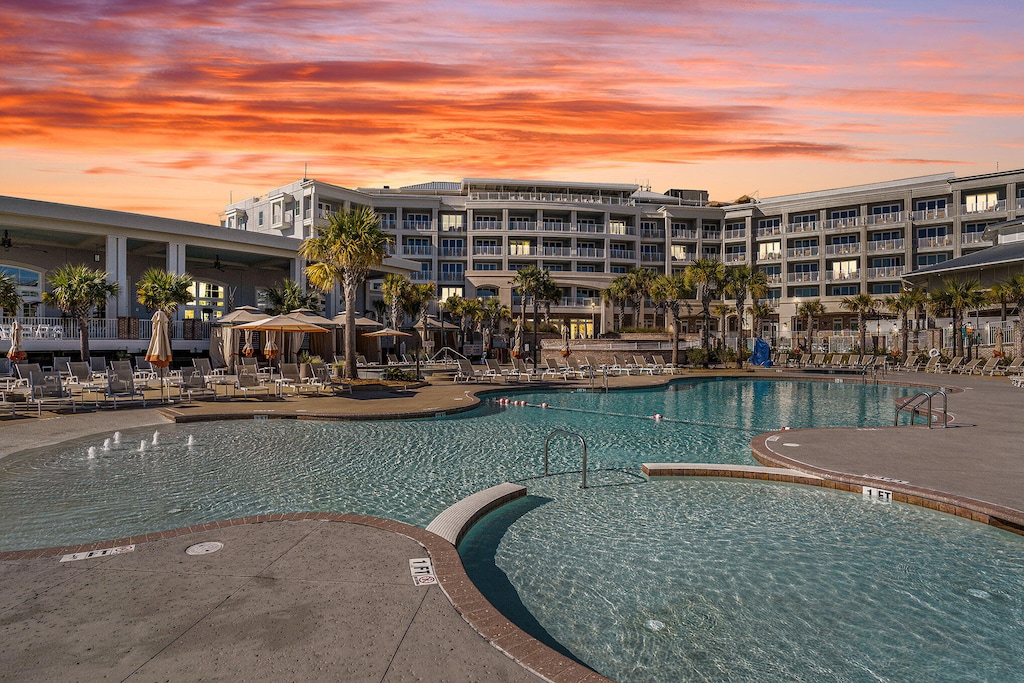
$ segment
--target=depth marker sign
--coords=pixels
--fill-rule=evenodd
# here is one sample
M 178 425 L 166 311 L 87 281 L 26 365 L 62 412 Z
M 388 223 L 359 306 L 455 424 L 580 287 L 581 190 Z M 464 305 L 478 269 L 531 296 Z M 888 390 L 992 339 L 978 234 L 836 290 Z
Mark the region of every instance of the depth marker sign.
M 437 584 L 437 580 L 434 574 L 431 562 L 429 558 L 419 558 L 417 559 L 410 559 L 409 563 L 414 585 L 419 586 L 429 586 Z

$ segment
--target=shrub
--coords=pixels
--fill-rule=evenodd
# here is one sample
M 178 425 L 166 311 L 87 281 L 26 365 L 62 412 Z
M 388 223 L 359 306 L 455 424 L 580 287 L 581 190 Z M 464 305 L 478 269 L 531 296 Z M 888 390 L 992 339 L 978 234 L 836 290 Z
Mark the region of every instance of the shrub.
M 381 377 L 383 380 L 404 381 L 417 381 L 417 377 L 415 371 L 394 367 L 389 367 L 382 372 Z
M 692 366 L 703 366 L 708 358 L 707 351 L 703 349 L 690 349 L 686 351 L 686 363 Z

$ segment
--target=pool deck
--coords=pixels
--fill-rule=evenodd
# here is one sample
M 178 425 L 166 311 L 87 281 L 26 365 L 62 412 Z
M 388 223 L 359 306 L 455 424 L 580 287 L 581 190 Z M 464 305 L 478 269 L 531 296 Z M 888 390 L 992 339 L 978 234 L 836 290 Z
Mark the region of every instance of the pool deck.
M 535 642 L 494 611 L 467 578 L 453 545 L 426 530 L 376 518 L 307 513 L 227 521 L 91 546 L 136 543 L 134 552 L 64 563 L 57 562 L 67 548 L 0 554 L 0 680 L 188 680 L 502 681 L 601 681 L 606 679 Z M 956 502 L 998 513 L 996 517 L 1024 527 L 1024 427 L 1019 419 L 1024 392 L 1005 379 L 895 372 L 887 380 L 957 388 L 948 398 L 954 421 L 949 429 L 899 428 L 791 430 L 758 437 L 751 445 L 762 459 L 835 482 L 836 487 L 866 484 L 888 489 L 921 491 L 950 501 L 944 511 L 956 512 Z M 169 419 L 251 419 L 255 415 L 299 419 L 359 419 L 432 414 L 472 408 L 477 389 L 505 389 L 497 385 L 439 382 L 411 391 L 356 392 L 354 396 L 208 402 L 152 408 L 129 408 L 0 420 L 0 456 L 77 437 L 169 423 Z M 430 556 L 438 585 L 414 586 L 408 560 Z M 650 386 L 671 378 L 647 375 L 612 379 L 611 388 Z M 202 540 L 224 542 L 223 550 L 194 558 L 184 548 Z M 812 375 L 759 370 L 758 376 L 783 378 Z M 509 390 L 582 383 L 510 384 Z

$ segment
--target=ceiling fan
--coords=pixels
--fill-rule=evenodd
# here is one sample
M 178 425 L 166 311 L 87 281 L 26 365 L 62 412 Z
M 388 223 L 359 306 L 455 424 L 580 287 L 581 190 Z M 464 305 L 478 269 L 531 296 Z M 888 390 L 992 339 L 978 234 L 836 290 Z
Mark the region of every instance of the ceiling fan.
M 225 268 L 224 267 L 220 260 L 219 255 L 215 255 L 215 259 L 213 265 L 212 264 L 213 269 L 220 271 L 220 272 L 224 272 Z

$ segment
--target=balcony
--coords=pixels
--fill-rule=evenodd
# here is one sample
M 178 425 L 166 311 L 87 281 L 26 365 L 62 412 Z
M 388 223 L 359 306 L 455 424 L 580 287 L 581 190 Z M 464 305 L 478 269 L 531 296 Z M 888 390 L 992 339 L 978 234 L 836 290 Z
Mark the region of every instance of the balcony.
M 759 226 L 756 230 L 756 237 L 775 236 L 781 235 L 784 231 L 781 225 L 776 225 L 772 226 Z
M 812 246 L 810 247 L 805 247 L 786 249 L 786 258 L 804 258 L 817 257 L 819 254 L 819 246 Z
M 463 282 L 465 279 L 465 274 L 463 270 L 459 270 L 455 271 L 441 271 L 440 275 L 439 282 Z
M 901 238 L 900 239 L 884 240 L 869 240 L 867 243 L 867 252 L 903 250 L 905 247 L 905 240 Z
M 975 205 L 961 205 L 961 211 L 963 215 L 971 215 L 987 213 L 996 213 L 1006 211 L 1007 205 L 1006 200 L 1000 200 L 993 202 L 980 202 Z
M 726 264 L 745 263 L 748 261 L 746 252 L 741 252 L 737 253 L 726 253 L 724 257 L 724 261 Z
M 770 284 L 780 284 L 784 281 L 781 273 L 765 273 L 766 282 Z
M 658 239 L 663 240 L 667 234 L 663 228 L 641 228 L 639 232 L 640 237 L 644 239 Z
M 438 257 L 447 258 L 464 258 L 467 254 L 467 249 L 464 247 L 442 247 L 438 249 Z
M 915 211 L 911 213 L 911 219 L 916 222 L 921 221 L 937 220 L 946 219 L 950 217 L 949 211 L 948 207 L 940 207 L 942 208 L 937 208 Z
M 861 253 L 861 247 L 860 243 L 846 243 L 844 244 L 831 244 L 825 246 L 825 252 L 826 256 L 856 255 Z
M 788 234 L 795 233 L 814 232 L 819 229 L 819 221 L 812 221 L 810 222 L 790 223 L 785 226 L 785 232 Z
M 953 246 L 953 237 L 950 235 L 942 235 L 933 237 L 919 238 L 915 240 L 916 247 L 920 249 L 925 248 L 948 248 Z
M 604 249 L 589 247 L 580 247 L 575 250 L 575 256 L 582 259 L 603 259 L 605 255 L 605 251 Z
M 856 229 L 865 224 L 866 224 L 865 217 L 857 216 L 855 217 L 850 217 L 830 219 L 821 222 L 818 224 L 827 231 L 835 231 Z
M 504 223 L 500 221 L 474 221 L 473 226 L 473 231 L 500 231 L 504 229 Z
M 758 254 L 758 262 L 773 261 L 777 261 L 781 260 L 782 256 L 781 252 L 763 252 Z
M 532 256 L 534 257 L 538 256 L 538 248 L 531 245 L 514 245 L 509 247 L 507 252 L 509 256 L 526 257 Z
M 664 252 L 653 252 L 643 251 L 641 254 L 641 262 L 648 263 L 663 263 L 665 259 L 665 255 Z
M 1019 197 L 1016 201 L 1016 209 L 1019 210 L 1024 210 L 1024 197 Z
M 747 232 L 745 228 L 739 229 L 728 229 L 724 231 L 724 235 L 725 239 L 740 239 L 746 237 Z
M 403 220 L 402 225 L 403 229 L 423 232 L 426 231 L 432 231 L 432 222 L 428 221 L 412 220 Z
M 434 281 L 433 271 L 413 271 L 410 275 L 410 280 L 414 282 L 429 282 Z
M 904 265 L 896 266 L 869 268 L 865 271 L 869 280 L 876 279 L 897 279 L 902 277 L 906 270 Z
M 526 192 L 469 192 L 468 199 L 474 201 L 497 202 L 525 202 L 587 204 L 600 204 L 626 206 L 635 206 L 635 200 L 627 197 L 609 197 L 598 195 Z
M 870 226 L 882 226 L 905 222 L 908 214 L 902 212 L 894 212 L 878 214 L 871 214 L 865 217 L 864 225 Z
M 568 258 L 573 257 L 573 251 L 570 247 L 558 246 L 544 246 L 539 249 L 539 254 L 545 257 Z
M 675 239 L 680 239 L 697 240 L 698 232 L 694 229 L 672 227 L 671 237 Z
M 609 257 L 614 260 L 621 260 L 636 261 L 636 252 L 632 250 L 609 249 Z
M 984 232 L 970 232 L 961 234 L 961 245 L 984 246 L 992 246 L 992 241 L 983 238 Z
M 711 231 L 707 230 L 703 230 L 702 237 L 704 240 L 715 241 L 720 241 L 722 238 L 722 231 L 720 230 Z
M 820 281 L 820 274 L 818 271 L 807 272 L 787 273 L 787 283 L 793 283 L 818 282 Z
M 859 271 L 845 272 L 825 271 L 825 280 L 830 282 L 839 281 L 859 281 L 860 275 Z
M 488 245 L 482 246 L 478 245 L 473 247 L 473 256 L 502 256 L 504 253 L 504 247 L 499 245 Z
M 402 256 L 407 256 L 428 257 L 433 255 L 434 251 L 434 247 L 431 245 L 403 245 L 400 252 Z
M 440 231 L 446 233 L 465 233 L 467 230 L 465 224 L 453 225 L 446 225 L 442 224 Z
M 590 309 L 592 305 L 596 307 L 601 307 L 601 301 L 599 298 L 591 297 L 563 297 L 553 305 L 560 307 L 564 307 L 583 308 Z
M 697 260 L 696 255 L 692 253 L 688 253 L 679 255 L 673 254 L 671 258 L 673 264 L 686 264 L 691 263 Z

